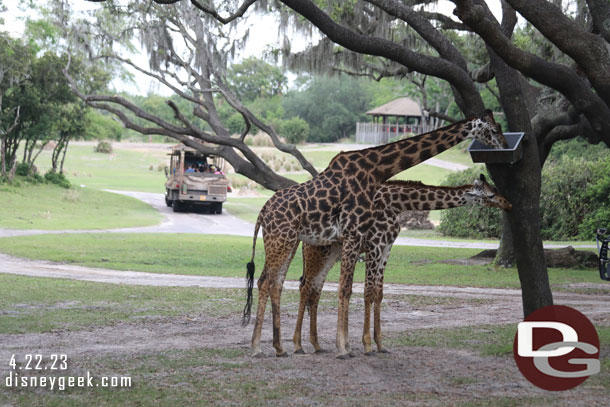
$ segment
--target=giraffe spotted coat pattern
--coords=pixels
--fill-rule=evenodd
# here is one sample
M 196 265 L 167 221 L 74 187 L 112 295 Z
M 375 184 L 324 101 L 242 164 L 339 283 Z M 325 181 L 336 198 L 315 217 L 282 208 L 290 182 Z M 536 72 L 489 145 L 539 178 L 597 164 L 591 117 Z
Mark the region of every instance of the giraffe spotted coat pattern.
M 311 180 L 276 192 L 265 204 L 259 214 L 255 228 L 252 259 L 248 266 L 249 285 L 247 303 L 244 312 L 244 321 L 249 321 L 252 297 L 252 283 L 254 276 L 254 253 L 258 230 L 262 226 L 265 251 L 265 263 L 258 284 L 259 294 L 256 318 L 252 339 L 252 356 L 261 356 L 260 339 L 267 298 L 271 298 L 273 325 L 273 343 L 277 357 L 286 355 L 281 342 L 280 319 L 280 297 L 285 276 L 300 241 L 315 246 L 325 246 L 341 242 L 341 269 L 336 343 L 339 357 L 344 358 L 349 356 L 348 331 L 348 309 L 354 270 L 364 238 L 373 222 L 373 198 L 380 185 L 394 175 L 448 149 L 467 138 L 477 139 L 487 145 L 502 148 L 506 146 L 506 141 L 491 112 L 486 112 L 483 116 L 464 120 L 431 132 L 388 144 L 356 151 L 343 152 L 334 157 L 327 168 Z
M 419 182 L 407 181 L 389 181 L 380 187 L 374 198 L 375 210 L 373 226 L 370 228 L 362 251 L 366 253 L 366 270 L 364 300 L 365 304 L 365 314 L 362 340 L 366 354 L 372 354 L 370 331 L 370 319 L 371 305 L 374 304 L 374 337 L 378 352 L 384 352 L 381 339 L 380 308 L 383 295 L 383 278 L 391 248 L 400 231 L 399 216 L 406 211 L 415 210 L 433 210 L 453 208 L 468 205 L 479 205 L 510 210 L 512 206 L 495 188 L 487 183 L 483 175 L 475 181 L 473 185 L 466 185 L 458 187 L 442 187 L 425 185 Z M 299 311 L 293 339 L 295 353 L 303 353 L 301 341 L 301 332 L 305 309 L 309 306 L 310 326 L 310 340 L 316 353 L 321 351 L 317 335 L 317 309 L 324 281 L 329 271 L 338 259 L 341 248 L 339 242 L 329 246 L 321 246 L 303 245 L 303 275 L 301 279 Z

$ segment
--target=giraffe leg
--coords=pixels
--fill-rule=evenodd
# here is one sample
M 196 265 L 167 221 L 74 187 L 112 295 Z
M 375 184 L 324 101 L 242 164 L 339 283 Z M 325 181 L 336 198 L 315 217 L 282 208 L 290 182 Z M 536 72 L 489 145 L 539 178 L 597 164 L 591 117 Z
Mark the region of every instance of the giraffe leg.
M 317 328 L 317 312 L 320 298 L 324 283 L 329 271 L 337 261 L 341 253 L 342 246 L 338 243 L 332 244 L 334 245 L 324 247 L 320 252 L 319 260 L 321 265 L 315 277 L 312 281 L 309 298 L 310 320 L 310 341 L 314 348 L 316 353 L 326 353 L 327 351 L 320 347 L 318 339 Z
M 305 353 L 302 347 L 301 334 L 302 336 L 302 325 L 305 311 L 309 297 L 310 284 L 307 278 L 305 272 L 302 278 L 302 282 L 300 288 L 300 298 L 299 307 L 295 329 L 293 337 L 294 351 L 295 354 L 303 354 Z M 304 244 L 303 246 L 303 253 L 305 251 Z M 305 263 L 304 266 L 305 269 Z
M 375 284 L 379 270 L 383 252 L 379 244 L 375 245 L 371 242 L 367 242 L 366 251 L 366 265 L 365 286 L 364 295 L 365 309 L 362 340 L 364 347 L 365 355 L 369 356 L 375 354 L 372 348 L 370 319 L 371 315 L 371 311 L 375 298 Z
M 367 275 L 365 283 L 364 300 L 365 309 L 364 310 L 364 314 L 363 335 L 362 340 L 364 348 L 365 355 L 369 356 L 374 354 L 371 343 L 370 325 L 371 307 L 373 302 L 372 295 L 372 288 L 369 280 L 368 271 L 367 267 Z
M 323 247 L 318 247 L 303 243 L 302 247 L 303 259 L 303 274 L 301 278 L 299 308 L 293 337 L 294 349 L 294 353 L 299 354 L 303 354 L 305 353 L 302 347 L 301 336 L 302 338 L 302 326 L 305 310 L 309 304 L 310 300 L 312 283 L 319 268 L 319 261 Z
M 383 298 L 383 286 L 382 281 L 376 288 L 375 300 L 374 313 L 374 339 L 377 346 L 377 352 L 382 353 L 389 353 L 382 345 L 381 322 L 380 318 L 381 306 L 381 302 Z
M 287 256 L 283 256 L 280 263 L 279 272 L 275 280 L 270 281 L 270 294 L 272 306 L 273 326 L 273 345 L 276 350 L 276 356 L 280 357 L 287 356 L 287 354 L 284 350 L 282 345 L 280 323 L 281 316 L 280 309 L 280 299 L 283 285 L 288 268 L 293 258 L 299 243 L 295 235 L 293 240 L 293 244 Z
M 360 250 L 360 238 L 353 237 L 344 239 L 341 256 L 341 270 L 339 286 L 338 316 L 336 344 L 338 353 L 337 357 L 343 359 L 350 357 L 349 353 L 348 336 L 348 325 L 349 303 L 352 291 L 353 275 L 356 263 Z
M 383 287 L 384 273 L 390 253 L 392 244 L 389 244 L 381 249 L 381 255 L 375 269 L 374 284 L 374 306 L 374 339 L 377 346 L 377 352 L 382 353 L 389 353 L 382 345 L 381 322 L 380 314 L 381 312 L 381 304 L 383 297 Z
M 252 352 L 252 357 L 262 357 L 263 355 L 260 346 L 260 341 L 266 305 L 269 294 L 269 280 L 267 270 L 265 266 L 257 284 L 258 288 L 258 303 L 256 319 L 253 333 L 251 346 Z

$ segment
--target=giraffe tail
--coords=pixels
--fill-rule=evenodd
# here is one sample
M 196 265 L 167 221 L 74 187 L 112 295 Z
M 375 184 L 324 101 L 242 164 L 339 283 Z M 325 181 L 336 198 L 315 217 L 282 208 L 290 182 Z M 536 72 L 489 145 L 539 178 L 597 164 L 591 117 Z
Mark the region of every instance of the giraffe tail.
M 261 223 L 262 214 L 264 213 L 262 209 L 257 219 L 254 232 L 253 241 L 252 252 L 252 256 L 251 261 L 247 263 L 246 283 L 246 287 L 247 295 L 246 304 L 243 311 L 242 322 L 242 326 L 247 326 L 250 320 L 253 298 L 254 275 L 255 273 L 255 265 L 254 261 L 255 253 L 256 242 Z

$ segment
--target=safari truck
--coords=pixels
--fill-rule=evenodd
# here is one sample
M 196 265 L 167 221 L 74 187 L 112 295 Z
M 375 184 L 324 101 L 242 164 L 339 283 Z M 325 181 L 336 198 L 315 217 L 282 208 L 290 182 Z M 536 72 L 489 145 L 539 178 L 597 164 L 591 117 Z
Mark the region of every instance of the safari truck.
M 221 214 L 223 204 L 226 200 L 229 187 L 227 178 L 224 173 L 224 158 L 205 154 L 182 144 L 173 147 L 170 154 L 170 167 L 166 167 L 165 200 L 167 206 L 173 207 L 173 212 L 179 212 L 190 206 L 200 206 L 207 207 L 210 213 Z

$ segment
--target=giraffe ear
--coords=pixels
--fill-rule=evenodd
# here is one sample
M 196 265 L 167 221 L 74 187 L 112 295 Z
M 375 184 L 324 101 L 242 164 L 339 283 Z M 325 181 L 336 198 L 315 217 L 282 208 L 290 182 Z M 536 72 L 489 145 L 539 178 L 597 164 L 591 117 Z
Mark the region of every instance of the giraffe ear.
M 486 176 L 485 178 L 484 174 L 481 173 L 479 179 L 484 182 L 486 182 Z

